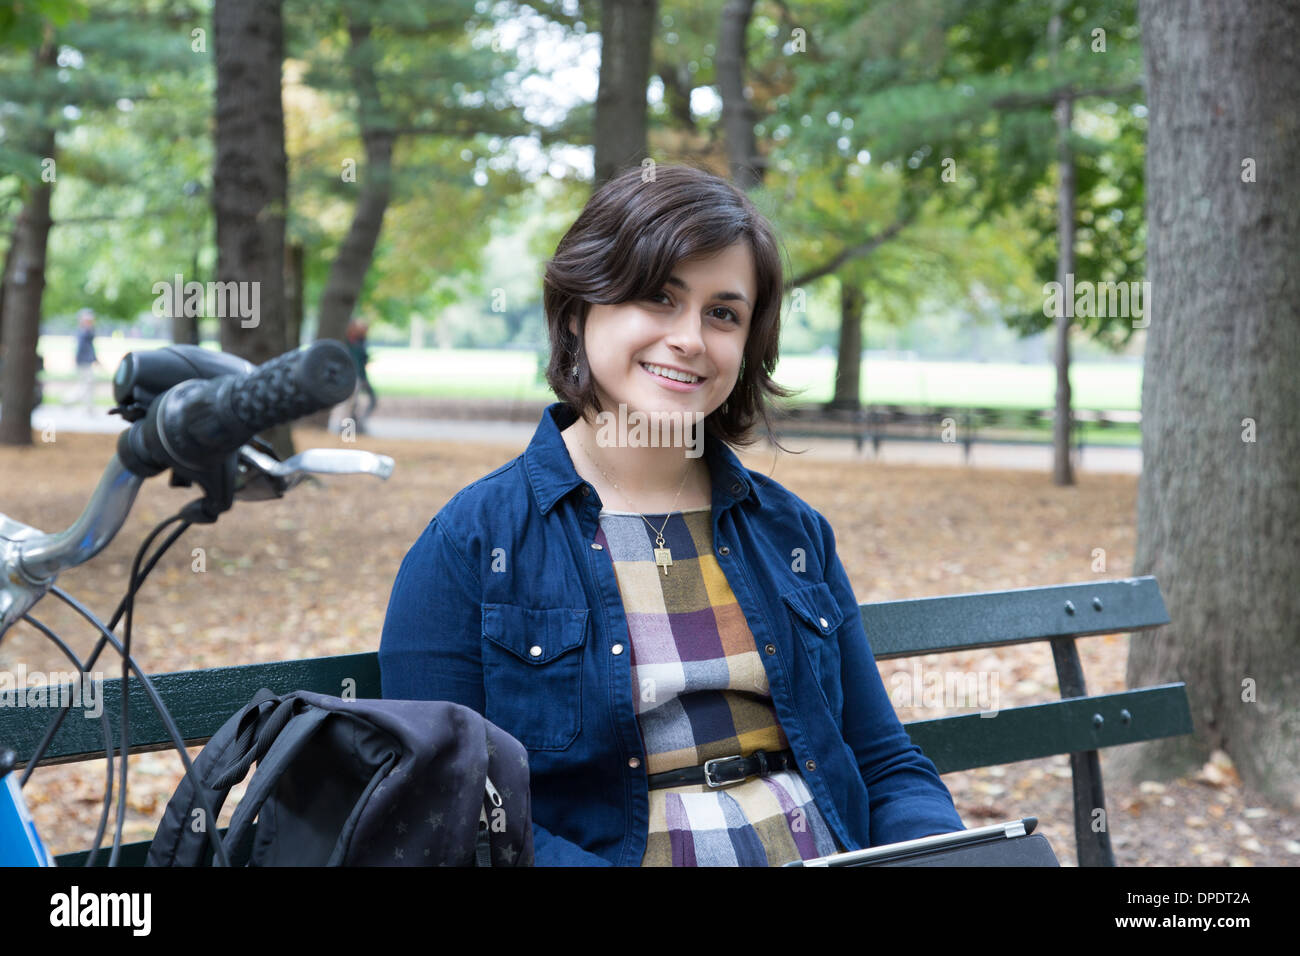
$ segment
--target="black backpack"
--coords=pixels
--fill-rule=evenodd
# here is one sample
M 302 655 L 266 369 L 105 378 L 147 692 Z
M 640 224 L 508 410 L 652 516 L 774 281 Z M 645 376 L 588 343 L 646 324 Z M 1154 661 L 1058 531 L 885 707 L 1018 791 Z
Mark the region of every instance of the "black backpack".
M 255 760 L 258 764 L 245 795 L 235 811 L 223 843 L 232 865 L 275 866 L 393 865 L 418 866 L 528 866 L 534 863 L 527 753 L 522 744 L 471 709 L 449 702 L 337 698 L 303 691 L 277 696 L 264 688 L 211 738 L 194 763 L 213 813 L 218 813 L 231 787 L 243 779 Z M 171 799 L 152 842 L 146 866 L 207 866 L 213 855 L 193 781 L 187 775 Z

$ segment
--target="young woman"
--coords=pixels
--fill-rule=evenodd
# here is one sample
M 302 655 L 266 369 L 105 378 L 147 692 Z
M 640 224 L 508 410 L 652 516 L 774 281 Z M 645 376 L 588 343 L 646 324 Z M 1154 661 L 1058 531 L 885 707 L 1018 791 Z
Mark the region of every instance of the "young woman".
M 600 188 L 560 242 L 543 280 L 551 350 L 547 380 L 557 396 L 523 454 L 460 491 L 438 512 L 402 562 L 388 607 L 379 657 L 385 697 L 452 700 L 476 709 L 528 748 L 537 865 L 771 865 L 964 828 L 944 783 L 901 726 L 884 689 L 862 627 L 858 605 L 826 519 L 779 483 L 743 467 L 729 446 L 753 444 L 750 430 L 760 419 L 770 432 L 767 397 L 790 394 L 771 379 L 778 356 L 782 266 L 770 226 L 744 195 L 719 177 L 687 167 L 659 167 L 651 179 L 635 168 Z

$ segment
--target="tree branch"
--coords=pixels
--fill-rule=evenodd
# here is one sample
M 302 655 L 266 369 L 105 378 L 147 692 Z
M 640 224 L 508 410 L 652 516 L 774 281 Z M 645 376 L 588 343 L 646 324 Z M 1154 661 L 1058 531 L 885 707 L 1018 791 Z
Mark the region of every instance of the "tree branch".
M 1006 95 L 993 100 L 991 106 L 996 109 L 1008 110 L 1047 107 L 1056 107 L 1058 103 L 1064 100 L 1071 101 L 1088 97 L 1114 98 L 1142 90 L 1142 84 L 1137 82 L 1117 87 L 1101 87 L 1078 90 L 1068 86 L 1058 88 L 1044 93 L 1030 94 L 1015 93 Z
M 784 285 L 785 291 L 807 284 L 835 272 L 848 261 L 868 255 L 881 245 L 897 236 L 915 217 L 915 211 L 906 213 L 882 231 L 860 243 L 845 248 L 821 265 L 787 280 Z

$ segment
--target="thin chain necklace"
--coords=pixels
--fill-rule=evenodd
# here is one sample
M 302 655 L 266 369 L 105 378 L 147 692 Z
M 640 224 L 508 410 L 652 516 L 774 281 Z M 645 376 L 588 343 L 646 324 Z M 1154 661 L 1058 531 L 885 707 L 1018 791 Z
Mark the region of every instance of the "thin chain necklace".
M 668 573 L 668 568 L 673 562 L 670 548 L 666 547 L 663 532 L 671 516 L 672 508 L 660 529 L 656 530 L 646 517 L 635 508 L 613 479 L 607 474 L 595 460 L 580 438 L 579 443 L 587 457 L 633 509 L 635 513 L 639 514 L 656 535 L 656 546 L 654 550 L 654 558 L 656 566 L 662 567 L 666 577 Z M 690 461 L 684 472 L 682 482 L 674 499 L 673 508 L 677 503 L 690 471 Z

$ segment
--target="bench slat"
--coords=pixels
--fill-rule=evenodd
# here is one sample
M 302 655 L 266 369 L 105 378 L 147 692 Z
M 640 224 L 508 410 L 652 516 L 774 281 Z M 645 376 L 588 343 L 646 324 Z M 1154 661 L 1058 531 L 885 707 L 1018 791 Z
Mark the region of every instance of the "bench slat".
M 864 627 L 876 660 L 1031 642 L 1055 637 L 1082 636 L 1147 629 L 1170 622 L 1155 577 L 1147 576 L 1122 580 L 872 603 L 859 606 Z M 1066 602 L 1073 604 L 1073 613 L 1066 611 Z M 1095 608 L 1094 599 L 1100 602 L 1101 610 Z
M 1145 629 L 1168 622 L 1168 616 L 1154 577 L 877 603 L 860 606 L 864 626 L 877 660 L 990 646 L 1029 642 L 1062 635 L 1081 635 Z M 355 697 L 380 697 L 377 653 L 369 652 L 334 658 L 315 658 L 157 675 L 153 680 L 188 743 L 206 741 L 234 711 L 264 686 L 279 694 L 299 689 L 340 695 L 346 678 L 356 681 Z M 91 758 L 103 752 L 100 722 L 69 715 L 43 761 L 52 764 Z M 50 709 L 6 709 L 5 742 L 17 752 L 20 767 L 30 758 L 50 718 Z M 132 684 L 132 752 L 166 749 L 172 745 L 142 689 Z M 120 700 L 119 678 L 104 681 L 104 703 L 116 732 Z M 1075 614 L 1065 612 L 1065 601 L 1073 601 Z M 1103 611 L 1095 611 L 1092 599 L 1100 599 Z
M 118 866 L 125 867 L 144 867 L 152 840 L 122 844 L 119 855 Z M 84 867 L 89 854 L 88 849 L 57 855 L 55 860 L 57 867 Z M 101 847 L 96 859 L 96 867 L 107 867 L 112 845 L 112 832 L 111 827 L 106 834 L 105 842 Z
M 904 728 L 941 774 L 1061 754 L 1086 751 L 1194 732 L 1185 686 L 1182 682 L 1086 698 L 1069 699 L 1000 710 L 992 718 L 971 714 L 905 723 Z M 1094 724 L 1094 714 L 1104 718 L 1099 727 Z M 1131 715 L 1127 724 L 1122 717 L 1124 709 Z
M 301 689 L 338 696 L 348 687 L 343 681 L 355 680 L 354 696 L 362 699 L 381 696 L 377 653 L 370 652 L 337 657 L 315 658 L 151 675 L 155 686 L 187 743 L 204 743 L 231 716 L 265 686 L 278 695 Z M 104 756 L 102 721 L 85 717 L 75 709 L 65 719 L 41 764 L 57 764 Z M 15 750 L 20 768 L 28 763 L 55 712 L 52 708 L 5 708 L 4 743 Z M 139 682 L 133 679 L 131 688 L 130 727 L 133 753 L 169 749 L 173 743 Z M 105 679 L 101 697 L 116 736 L 120 731 L 121 678 Z
M 1083 751 L 1192 732 L 1193 726 L 1183 683 L 1177 683 L 1090 698 L 1067 700 L 1002 710 L 992 719 L 970 714 L 904 724 L 912 740 L 922 748 L 941 774 L 1071 752 L 1067 747 Z M 125 866 L 142 866 L 151 841 L 123 845 L 119 861 Z M 57 856 L 59 866 L 82 866 L 86 860 L 87 850 Z M 1100 714 L 1104 719 L 1101 728 L 1094 727 L 1093 714 Z M 1126 726 L 1119 712 L 1126 709 L 1132 718 Z M 107 850 L 100 854 L 100 864 L 107 864 Z

